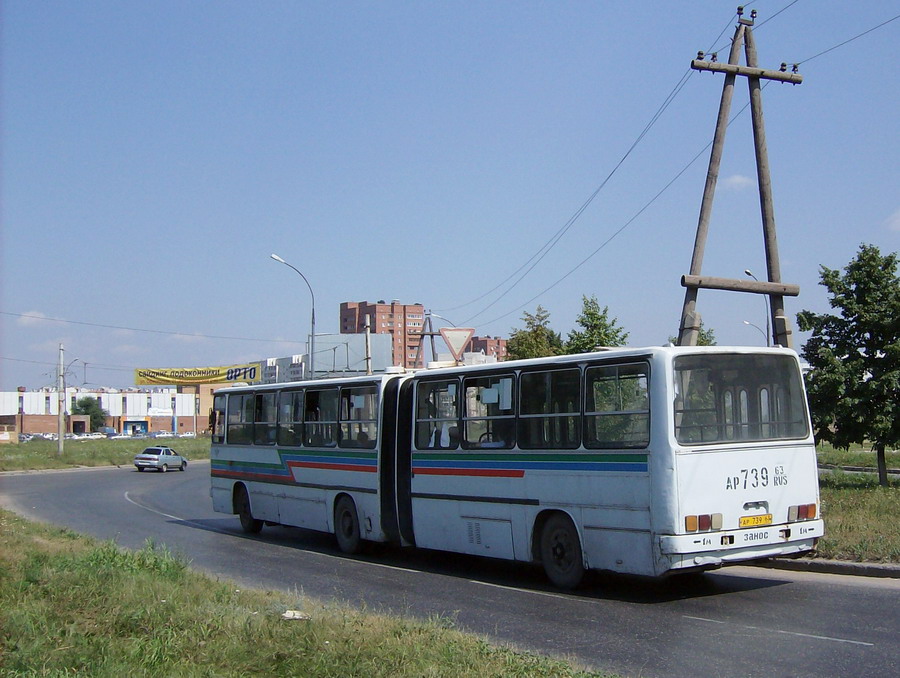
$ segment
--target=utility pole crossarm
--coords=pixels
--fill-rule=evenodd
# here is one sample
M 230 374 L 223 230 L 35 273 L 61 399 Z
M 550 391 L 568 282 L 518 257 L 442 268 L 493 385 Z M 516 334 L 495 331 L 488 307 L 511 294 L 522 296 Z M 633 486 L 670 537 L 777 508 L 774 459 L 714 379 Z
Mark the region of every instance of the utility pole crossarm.
M 735 64 L 724 63 L 705 61 L 695 59 L 691 61 L 691 68 L 700 71 L 710 71 L 738 75 L 742 75 L 747 77 L 779 81 L 794 84 L 801 84 L 804 78 L 798 73 L 767 69 L 763 69 Z
M 748 281 L 743 280 L 708 276 L 683 275 L 681 281 L 682 286 L 688 288 L 698 288 L 745 292 L 759 294 L 770 295 L 774 294 L 795 297 L 799 295 L 800 286 L 778 282 Z

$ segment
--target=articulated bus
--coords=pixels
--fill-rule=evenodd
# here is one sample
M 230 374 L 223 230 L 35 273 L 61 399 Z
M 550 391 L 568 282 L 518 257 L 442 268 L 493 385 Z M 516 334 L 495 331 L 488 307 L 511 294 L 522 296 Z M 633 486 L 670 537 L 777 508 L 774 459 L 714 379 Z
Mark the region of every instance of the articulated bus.
M 238 515 L 243 530 L 255 534 L 265 525 L 286 525 L 333 533 L 341 550 L 353 554 L 368 540 L 541 564 L 556 587 L 577 587 L 587 569 L 656 576 L 810 552 L 825 530 L 820 516 L 816 456 L 798 357 L 787 348 L 667 347 L 617 349 L 549 358 L 422 370 L 406 373 L 227 388 L 215 392 L 211 457 L 211 498 L 216 511 Z

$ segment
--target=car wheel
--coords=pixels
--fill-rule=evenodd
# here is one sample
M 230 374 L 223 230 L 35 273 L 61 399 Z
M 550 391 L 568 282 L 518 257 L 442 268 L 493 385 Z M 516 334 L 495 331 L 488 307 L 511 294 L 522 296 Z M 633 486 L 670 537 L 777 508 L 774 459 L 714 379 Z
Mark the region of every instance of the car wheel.
M 568 515 L 557 513 L 549 518 L 541 533 L 540 550 L 543 566 L 548 577 L 553 584 L 562 589 L 573 589 L 582 581 L 585 571 L 582 550 L 577 530 Z
M 263 521 L 253 518 L 249 497 L 245 488 L 242 486 L 238 489 L 235 501 L 235 507 L 240 519 L 242 530 L 246 533 L 251 534 L 255 534 L 260 532 L 263 526 Z
M 160 468 L 160 470 L 163 474 L 164 473 L 168 471 L 168 466 L 167 464 L 163 464 Z
M 182 461 L 180 468 L 180 471 L 184 472 L 185 470 L 186 472 L 187 463 L 186 461 Z
M 335 507 L 334 516 L 334 529 L 339 548 L 345 553 L 352 554 L 358 553 L 361 549 L 362 541 L 357 511 L 354 501 L 350 497 L 345 495 L 340 498 Z
M 137 471 L 139 472 L 143 472 L 144 471 L 144 467 L 137 467 Z

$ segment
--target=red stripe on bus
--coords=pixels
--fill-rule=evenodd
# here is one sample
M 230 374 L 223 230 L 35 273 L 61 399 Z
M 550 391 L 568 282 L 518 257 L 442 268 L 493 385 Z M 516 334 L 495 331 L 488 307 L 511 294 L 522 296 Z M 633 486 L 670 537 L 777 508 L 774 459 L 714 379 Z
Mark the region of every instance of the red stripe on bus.
M 369 472 L 373 473 L 377 471 L 377 467 L 373 466 L 346 464 L 290 461 L 286 464 L 291 468 L 296 467 L 329 470 L 339 470 L 354 471 Z
M 237 478 L 268 479 L 283 481 L 290 478 L 284 475 L 262 473 L 250 472 L 235 471 L 213 470 L 211 475 L 217 477 Z

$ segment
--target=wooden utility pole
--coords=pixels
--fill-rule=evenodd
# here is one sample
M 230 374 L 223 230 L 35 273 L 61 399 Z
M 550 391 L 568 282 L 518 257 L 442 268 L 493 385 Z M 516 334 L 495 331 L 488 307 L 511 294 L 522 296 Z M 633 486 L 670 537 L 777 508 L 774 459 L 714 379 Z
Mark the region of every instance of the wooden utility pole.
M 65 385 L 64 348 L 63 344 L 59 344 L 57 384 L 58 424 L 57 454 L 60 456 L 64 454 L 64 447 L 66 427 L 65 422 L 66 398 Z
M 760 79 L 800 84 L 803 77 L 796 73 L 796 65 L 790 74 L 785 63 L 778 71 L 758 68 L 756 47 L 752 32 L 752 28 L 756 14 L 754 9 L 749 19 L 743 18 L 743 7 L 738 7 L 739 20 L 735 31 L 727 64 L 716 62 L 714 54 L 709 61 L 701 51 L 691 65 L 694 70 L 725 73 L 725 79 L 703 196 L 689 275 L 683 276 L 681 283 L 686 290 L 677 345 L 696 345 L 702 320 L 696 309 L 698 289 L 703 288 L 747 292 L 767 295 L 770 301 L 769 309 L 773 338 L 776 345 L 793 348 L 791 325 L 784 311 L 784 296 L 798 296 L 799 286 L 782 284 L 778 253 L 775 220 L 762 107 Z M 768 282 L 760 282 L 702 276 L 701 269 L 730 110 L 735 80 L 738 75 L 748 78 L 760 202 L 763 226 Z M 742 45 L 745 51 L 746 66 L 738 65 Z

